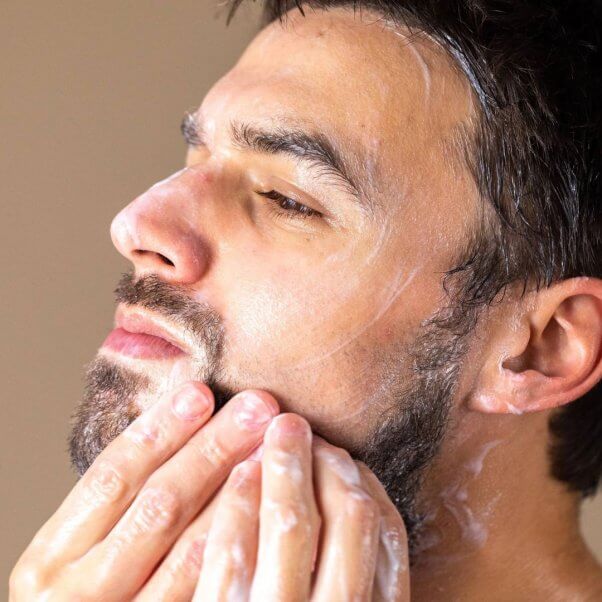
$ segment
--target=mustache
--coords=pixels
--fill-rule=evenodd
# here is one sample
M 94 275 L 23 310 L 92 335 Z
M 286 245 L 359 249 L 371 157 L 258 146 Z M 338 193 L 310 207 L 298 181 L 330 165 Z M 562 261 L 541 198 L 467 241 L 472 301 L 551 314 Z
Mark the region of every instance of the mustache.
M 178 325 L 195 339 L 203 344 L 210 352 L 211 356 L 217 358 L 222 352 L 224 340 L 223 320 L 217 311 L 207 304 L 193 300 L 177 286 L 165 282 L 153 274 L 142 276 L 136 280 L 134 272 L 123 273 L 114 292 L 116 302 L 146 308 L 163 316 Z

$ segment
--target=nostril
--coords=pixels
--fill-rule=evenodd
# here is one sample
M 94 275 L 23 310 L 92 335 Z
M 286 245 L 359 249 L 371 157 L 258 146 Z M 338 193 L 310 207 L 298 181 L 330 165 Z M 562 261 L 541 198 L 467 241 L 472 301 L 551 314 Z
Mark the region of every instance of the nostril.
M 159 253 L 157 253 L 157 256 L 167 265 L 173 267 L 175 267 L 175 265 L 170 259 L 163 255 Z
M 167 257 L 160 253 L 152 251 L 138 249 L 133 252 L 139 256 L 149 255 L 154 255 L 157 257 L 165 264 L 172 267 L 175 267 L 175 264 Z

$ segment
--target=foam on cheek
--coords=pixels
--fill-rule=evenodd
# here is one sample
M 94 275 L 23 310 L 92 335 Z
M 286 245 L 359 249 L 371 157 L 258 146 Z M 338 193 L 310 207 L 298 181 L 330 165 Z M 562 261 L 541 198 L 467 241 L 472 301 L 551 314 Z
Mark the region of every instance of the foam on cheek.
M 392 229 L 391 220 L 387 220 L 384 224 L 381 225 L 376 241 L 371 250 L 370 254 L 364 258 L 365 265 L 369 265 L 377 259 L 386 242 L 391 238 Z M 365 166 L 365 169 L 370 173 L 374 172 L 375 167 L 369 166 Z M 404 198 L 406 193 L 400 193 L 400 198 Z M 368 155 L 372 158 L 372 153 Z M 376 140 L 373 144 L 377 144 Z M 375 161 L 377 159 L 371 159 Z
M 487 412 L 495 412 L 497 406 L 497 402 L 494 396 L 488 394 L 482 393 L 477 398 L 479 405 Z
M 368 319 L 342 334 L 338 341 L 336 339 L 328 345 L 323 346 L 320 352 L 301 361 L 288 366 L 288 371 L 303 371 L 306 379 L 307 368 L 323 363 L 334 356 L 343 354 L 349 347 L 384 317 L 404 290 L 411 285 L 413 280 L 421 270 L 421 266 L 413 269 L 408 273 L 400 271 L 389 287 L 386 297 L 381 304 L 377 305 Z M 367 407 L 377 402 L 384 403 L 386 398 L 374 391 L 367 398 L 366 391 L 358 389 L 354 392 L 347 391 L 347 383 L 342 382 L 338 384 L 346 398 L 345 413 L 337 416 L 329 416 L 330 423 L 334 425 L 339 423 L 352 421 L 365 412 Z M 355 376 L 361 381 L 361 371 L 371 372 L 372 366 L 358 365 Z M 395 380 L 394 374 L 390 377 Z M 385 381 L 381 385 L 386 386 Z M 333 387 L 337 384 L 332 382 Z
M 509 412 L 515 415 L 521 415 L 524 413 L 521 409 L 506 401 L 505 404 Z
M 385 365 L 384 370 L 376 375 L 374 371 L 374 366 L 361 362 L 355 370 L 355 378 L 357 382 L 370 383 L 370 387 L 355 387 L 349 390 L 346 382 L 333 383 L 331 388 L 333 397 L 339 396 L 345 398 L 345 412 L 340 412 L 336 415 L 328 415 L 328 421 L 331 426 L 347 423 L 351 420 L 362 419 L 361 415 L 369 408 L 371 413 L 377 414 L 381 411 L 388 411 L 391 390 L 395 390 L 399 385 L 399 374 L 397 370 L 391 369 Z
M 208 362 L 200 362 L 193 367 L 188 356 L 183 357 L 175 360 L 169 372 L 159 371 L 152 378 L 153 385 L 138 394 L 136 401 L 138 406 L 144 411 L 153 405 L 160 399 L 170 394 L 179 386 L 185 382 L 191 380 L 199 380 L 203 381 L 207 379 L 206 375 L 200 372 L 201 367 L 205 371 Z M 132 362 L 132 369 L 136 371 L 136 364 Z M 127 357 L 120 360 L 127 361 Z
M 322 352 L 308 359 L 298 363 L 291 367 L 295 369 L 304 369 L 308 367 L 324 361 L 333 355 L 340 352 L 369 329 L 374 324 L 383 317 L 383 316 L 399 296 L 411 283 L 421 268 L 417 266 L 408 273 L 403 269 L 399 271 L 395 278 L 392 279 L 393 284 L 389 286 L 389 290 L 386 297 L 380 305 L 378 305 L 371 318 L 356 327 L 337 342 L 335 342 Z

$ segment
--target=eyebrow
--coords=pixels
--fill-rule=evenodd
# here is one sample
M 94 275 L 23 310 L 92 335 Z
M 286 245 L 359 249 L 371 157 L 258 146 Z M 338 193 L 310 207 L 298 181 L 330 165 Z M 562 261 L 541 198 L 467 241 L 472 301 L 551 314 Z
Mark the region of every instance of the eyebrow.
M 372 210 L 372 204 L 364 195 L 357 176 L 353 175 L 349 165 L 333 143 L 322 133 L 305 131 L 295 126 L 279 125 L 269 128 L 240 121 L 230 120 L 230 136 L 233 146 L 239 150 L 272 155 L 286 155 L 303 163 L 318 176 L 346 193 L 351 195 L 361 208 Z M 181 131 L 188 145 L 196 147 L 205 145 L 204 127 L 201 118 L 195 112 L 186 112 L 181 124 Z

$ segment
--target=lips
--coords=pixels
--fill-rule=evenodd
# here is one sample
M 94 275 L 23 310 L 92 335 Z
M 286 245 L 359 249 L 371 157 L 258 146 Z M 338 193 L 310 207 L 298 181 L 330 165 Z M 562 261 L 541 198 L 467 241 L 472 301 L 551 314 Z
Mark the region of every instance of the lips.
M 181 346 L 161 327 L 145 316 L 135 313 L 127 313 L 118 309 L 116 316 L 115 327 L 104 341 L 102 347 L 136 359 L 167 359 L 179 356 L 185 353 Z

